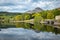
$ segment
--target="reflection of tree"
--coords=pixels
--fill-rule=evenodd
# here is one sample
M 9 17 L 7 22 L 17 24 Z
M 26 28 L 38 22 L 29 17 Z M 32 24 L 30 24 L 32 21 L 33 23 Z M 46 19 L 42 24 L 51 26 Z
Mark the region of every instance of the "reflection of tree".
M 58 34 L 59 33 L 60 35 L 60 30 L 60 29 L 59 29 L 49 26 L 43 24 L 37 23 L 31 24 L 27 23 L 23 23 L 15 22 L 17 23 L 13 24 L 7 25 L 9 24 L 5 25 L 1 25 L 1 27 L 10 28 L 8 27 L 15 27 L 16 26 L 16 28 L 23 28 L 28 29 L 32 29 L 37 32 L 41 32 L 39 31 L 46 32 L 52 32 L 56 34 Z M 14 25 L 15 25 L 15 26 L 14 26 Z
M 60 34 L 60 29 L 54 28 L 54 33 L 56 34 Z
M 30 29 L 31 25 L 27 23 L 24 23 L 24 24 L 25 27 L 23 28 Z
M 36 30 L 36 32 L 41 32 L 39 31 L 45 32 L 43 31 L 50 32 L 55 32 L 54 27 L 45 25 L 43 24 L 35 23 L 33 27 L 33 30 Z M 59 31 L 58 30 L 58 32 L 59 32 Z
M 40 32 L 41 28 L 41 25 L 38 23 L 34 23 L 33 30 L 37 31 L 35 32 Z
M 24 24 L 19 22 L 17 22 L 15 23 L 16 27 L 16 28 L 20 28 L 24 27 Z
M 46 25 L 42 24 L 41 24 L 41 30 L 42 32 L 46 31 Z
M 55 29 L 51 26 L 46 26 L 47 32 L 53 32 L 54 30 Z
M 22 23 L 16 22 L 18 23 L 14 23 L 16 24 L 16 28 L 21 28 L 30 29 L 31 25 L 27 23 Z

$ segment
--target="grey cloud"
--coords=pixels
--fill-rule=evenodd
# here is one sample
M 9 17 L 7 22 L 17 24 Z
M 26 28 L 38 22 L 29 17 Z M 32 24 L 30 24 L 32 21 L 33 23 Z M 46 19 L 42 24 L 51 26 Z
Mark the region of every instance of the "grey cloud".
M 20 11 L 20 12 L 26 11 L 26 10 L 31 10 L 31 9 L 34 9 L 35 7 L 40 7 L 40 8 L 48 10 L 47 9 L 53 9 L 54 8 L 60 7 L 60 0 L 38 0 L 36 1 L 36 0 L 0 0 L 0 11 L 11 11 L 14 12 L 17 11 L 17 12 Z M 39 2 L 41 2 L 39 3 Z M 35 1 L 35 2 L 34 2 Z M 50 3 L 49 3 L 50 2 Z M 35 3 L 35 4 L 34 4 Z

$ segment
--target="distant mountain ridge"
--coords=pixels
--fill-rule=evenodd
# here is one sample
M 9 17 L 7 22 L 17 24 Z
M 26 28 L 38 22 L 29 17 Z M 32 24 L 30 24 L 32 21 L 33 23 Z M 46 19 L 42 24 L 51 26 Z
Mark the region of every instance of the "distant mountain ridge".
M 60 10 L 60 6 L 59 8 L 55 8 L 59 10 Z
M 39 7 L 36 7 L 36 8 L 32 10 L 29 10 L 26 12 L 23 13 L 31 13 L 29 14 L 34 13 L 44 11 L 44 10 Z M 10 14 L 15 13 L 13 14 L 22 13 L 20 12 L 10 12 L 4 11 L 0 11 L 0 15 L 2 12 L 2 14 L 5 13 L 12 13 Z M 51 9 L 53 10 L 58 9 L 56 10 L 60 10 L 60 6 L 59 8 Z
M 36 7 L 35 9 L 27 11 L 27 13 L 34 13 L 43 11 L 44 10 L 39 7 Z

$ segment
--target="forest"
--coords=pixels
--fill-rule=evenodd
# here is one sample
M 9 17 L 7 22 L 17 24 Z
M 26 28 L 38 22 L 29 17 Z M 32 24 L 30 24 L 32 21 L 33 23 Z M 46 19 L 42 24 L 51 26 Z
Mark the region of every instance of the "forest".
M 45 19 L 55 19 L 55 16 L 60 15 L 60 8 L 55 8 L 57 9 L 49 10 L 44 10 L 40 12 L 36 12 L 31 14 L 26 12 L 24 13 L 17 13 L 5 12 L 0 12 L 0 20 L 1 18 L 0 22 L 2 20 L 9 22 L 10 21 L 20 21 L 27 20 L 34 19 L 34 22 L 38 22 Z

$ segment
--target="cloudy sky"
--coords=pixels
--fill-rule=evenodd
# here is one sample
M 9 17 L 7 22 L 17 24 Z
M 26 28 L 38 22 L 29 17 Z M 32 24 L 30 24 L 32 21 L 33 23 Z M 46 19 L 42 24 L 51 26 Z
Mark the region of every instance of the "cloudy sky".
M 0 11 L 4 11 L 13 12 L 24 12 L 28 10 L 31 10 L 37 7 L 39 7 L 45 10 L 48 10 L 60 7 L 60 0 L 0 0 Z

